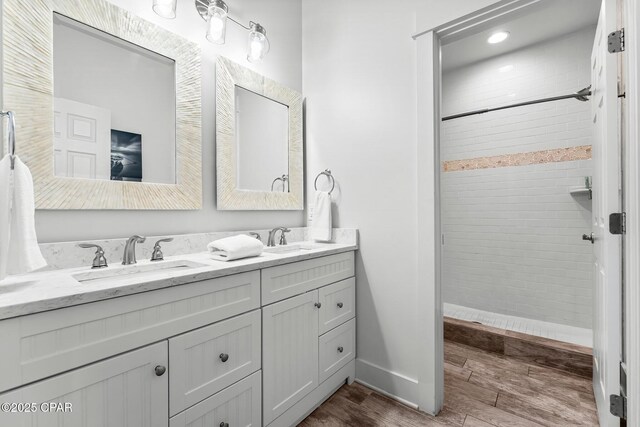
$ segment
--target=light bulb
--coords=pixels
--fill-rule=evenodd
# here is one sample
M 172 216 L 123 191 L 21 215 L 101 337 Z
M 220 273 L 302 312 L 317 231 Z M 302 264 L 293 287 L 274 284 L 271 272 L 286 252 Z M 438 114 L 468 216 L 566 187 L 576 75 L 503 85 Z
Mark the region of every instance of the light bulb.
M 490 36 L 487 40 L 488 43 L 493 44 L 499 43 L 504 41 L 509 37 L 510 33 L 505 31 L 501 31 L 495 33 Z
M 250 23 L 249 42 L 247 60 L 250 62 L 260 62 L 268 52 L 270 47 L 269 42 L 266 36 L 266 30 L 260 24 L 254 23 Z
M 177 0 L 153 0 L 153 4 L 152 8 L 156 14 L 164 18 L 170 19 L 174 19 L 176 16 L 176 10 Z
M 207 21 L 208 22 L 206 38 L 212 43 L 217 44 L 224 44 L 225 42 L 227 17 L 228 9 L 225 3 L 219 0 L 218 1 L 214 1 L 209 5 Z

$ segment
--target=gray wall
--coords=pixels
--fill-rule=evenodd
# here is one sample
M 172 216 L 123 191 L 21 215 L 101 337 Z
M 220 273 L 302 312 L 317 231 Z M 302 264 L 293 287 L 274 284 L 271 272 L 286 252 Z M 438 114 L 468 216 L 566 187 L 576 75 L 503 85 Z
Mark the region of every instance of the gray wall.
M 202 74 L 202 96 L 203 188 L 203 209 L 196 211 L 36 211 L 36 225 L 39 241 L 48 242 L 123 237 L 136 233 L 154 235 L 273 227 L 279 225 L 294 227 L 303 226 L 304 212 L 227 212 L 215 210 L 215 63 L 217 55 L 222 55 L 298 91 L 302 91 L 301 34 L 301 3 L 297 0 L 237 0 L 230 4 L 230 15 L 244 23 L 253 20 L 261 23 L 267 30 L 271 45 L 271 51 L 262 64 L 252 64 L 246 61 L 247 32 L 232 23 L 228 23 L 227 42 L 223 47 L 211 44 L 205 40 L 205 23 L 196 12 L 192 1 L 179 1 L 176 20 L 165 20 L 154 14 L 149 0 L 110 0 L 115 4 L 188 39 L 201 44 L 203 51 Z M 21 140 L 18 135 L 17 143 L 29 143 Z M 29 120 L 18 116 L 17 120 Z

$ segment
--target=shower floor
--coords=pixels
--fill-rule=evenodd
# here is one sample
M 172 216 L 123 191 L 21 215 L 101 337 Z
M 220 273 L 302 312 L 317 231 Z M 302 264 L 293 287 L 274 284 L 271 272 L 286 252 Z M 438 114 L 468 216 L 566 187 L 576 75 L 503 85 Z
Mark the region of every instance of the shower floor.
M 451 317 L 456 319 L 474 322 L 478 322 L 484 325 L 547 338 L 580 345 L 588 347 L 592 347 L 592 330 L 519 317 L 489 312 L 447 303 L 443 303 L 444 316 Z

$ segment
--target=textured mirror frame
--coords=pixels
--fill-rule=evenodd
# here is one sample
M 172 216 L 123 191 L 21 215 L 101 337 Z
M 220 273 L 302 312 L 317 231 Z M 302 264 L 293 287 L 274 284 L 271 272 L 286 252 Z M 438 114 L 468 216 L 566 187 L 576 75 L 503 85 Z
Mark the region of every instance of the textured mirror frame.
M 217 180 L 217 208 L 222 210 L 304 210 L 303 155 L 303 132 L 302 99 L 301 94 L 223 57 L 219 57 L 216 66 L 216 136 Z M 236 85 L 285 105 L 289 107 L 289 139 L 288 143 L 289 159 L 289 192 L 276 192 L 237 189 L 238 176 L 236 139 L 235 98 L 235 89 Z
M 40 0 L 36 2 L 20 0 L 3 0 L 3 107 L 16 113 L 16 152 L 29 167 L 34 179 L 36 209 L 115 209 L 148 210 L 193 210 L 202 208 L 201 127 L 201 55 L 199 46 L 183 38 L 103 0 Z M 53 134 L 53 13 L 58 13 L 127 41 L 175 60 L 176 66 L 176 140 L 177 184 L 158 184 L 54 177 Z

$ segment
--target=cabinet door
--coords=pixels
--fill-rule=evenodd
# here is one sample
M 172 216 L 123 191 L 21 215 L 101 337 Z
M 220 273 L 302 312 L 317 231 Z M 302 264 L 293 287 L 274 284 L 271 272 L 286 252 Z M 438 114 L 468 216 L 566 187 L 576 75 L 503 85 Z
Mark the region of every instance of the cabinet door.
M 267 425 L 318 386 L 318 307 L 318 291 L 313 291 L 263 308 L 263 422 Z
M 168 376 L 160 367 L 167 367 L 168 354 L 167 341 L 150 346 L 115 357 L 0 395 L 0 402 L 36 402 L 36 411 L 27 414 L 0 412 L 0 426 L 25 427 L 76 427 L 160 427 L 168 425 Z M 71 412 L 44 412 L 42 403 L 53 402 L 71 405 Z

